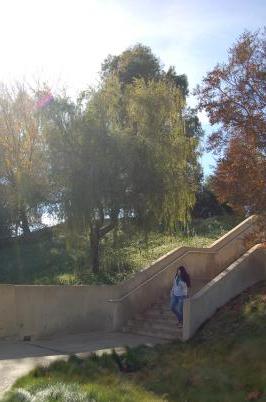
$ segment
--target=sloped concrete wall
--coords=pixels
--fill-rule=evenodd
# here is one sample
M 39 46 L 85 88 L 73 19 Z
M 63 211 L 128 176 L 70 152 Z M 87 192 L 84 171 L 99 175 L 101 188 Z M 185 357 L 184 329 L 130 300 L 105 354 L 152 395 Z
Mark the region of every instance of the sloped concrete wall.
M 172 251 L 157 261 L 144 271 L 137 273 L 134 279 L 124 282 L 120 289 L 123 296 L 110 302 L 115 305 L 113 327 L 115 329 L 120 329 L 128 319 L 148 308 L 162 295 L 169 293 L 176 270 L 179 265 L 185 265 L 191 276 L 192 280 L 200 280 L 209 281 L 230 264 L 238 258 L 245 252 L 244 237 L 249 233 L 253 231 L 256 223 L 255 217 L 250 217 L 244 221 L 214 243 L 209 248 L 202 248 L 182 247 Z
M 239 294 L 244 290 L 258 282 L 266 279 L 266 249 L 259 244 L 251 249 L 217 276 L 192 297 L 184 302 L 184 317 L 183 340 L 187 340 L 192 337 L 198 328 L 208 319 L 214 314 L 217 309 Z
M 209 280 L 244 253 L 243 236 L 254 229 L 254 217 L 250 217 L 208 248 L 199 248 L 181 247 L 163 256 L 149 267 L 139 272 L 132 278 L 118 285 L 110 286 L 106 285 L 96 286 L 61 286 L 39 285 L 0 285 L 0 337 L 13 337 L 21 339 L 25 336 L 30 336 L 34 338 L 44 337 L 56 333 L 73 333 L 97 330 L 110 331 L 120 329 L 126 321 L 137 313 L 146 309 L 163 294 L 169 291 L 177 266 L 181 264 L 185 265 L 193 278 L 203 278 Z

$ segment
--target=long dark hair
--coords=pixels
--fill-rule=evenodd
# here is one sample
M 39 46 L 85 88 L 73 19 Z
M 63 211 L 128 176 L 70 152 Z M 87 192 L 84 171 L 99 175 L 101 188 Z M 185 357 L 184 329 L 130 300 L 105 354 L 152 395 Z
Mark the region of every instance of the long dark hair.
M 184 266 L 181 266 L 177 268 L 177 270 L 176 277 L 180 271 L 180 279 L 184 282 L 185 282 L 188 288 L 192 287 L 191 286 L 191 282 L 190 277 Z

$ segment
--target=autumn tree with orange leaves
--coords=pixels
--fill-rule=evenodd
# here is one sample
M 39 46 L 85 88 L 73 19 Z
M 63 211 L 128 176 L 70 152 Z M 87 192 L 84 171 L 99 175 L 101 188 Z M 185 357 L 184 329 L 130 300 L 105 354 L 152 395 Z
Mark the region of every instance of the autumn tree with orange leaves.
M 220 155 L 213 179 L 213 187 L 220 201 L 226 202 L 238 211 L 251 213 L 264 211 L 266 204 L 266 30 L 253 33 L 247 32 L 241 35 L 238 41 L 228 52 L 228 61 L 223 64 L 218 64 L 204 79 L 202 83 L 195 91 L 199 101 L 199 110 L 205 110 L 212 126 L 218 127 L 210 136 L 208 140 L 208 148 Z

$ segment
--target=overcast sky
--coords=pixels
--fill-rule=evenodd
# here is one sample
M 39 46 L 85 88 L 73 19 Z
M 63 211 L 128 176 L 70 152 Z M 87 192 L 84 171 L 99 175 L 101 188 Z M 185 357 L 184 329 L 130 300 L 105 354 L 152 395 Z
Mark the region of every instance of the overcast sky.
M 24 77 L 29 79 L 42 77 L 54 86 L 65 85 L 73 96 L 81 89 L 95 83 L 103 60 L 109 54 L 119 54 L 126 48 L 138 42 L 148 45 L 166 67 L 173 64 L 179 74 L 187 73 L 191 90 L 200 82 L 205 73 L 214 67 L 216 63 L 225 60 L 227 50 L 245 29 L 255 30 L 263 26 L 266 20 L 266 0 L 260 0 L 181 0 L 30 0 L 2 0 L 0 4 L 1 16 L 0 30 L 1 46 L 0 80 L 5 82 Z M 202 161 L 207 174 L 210 170 L 208 164 L 213 163 L 211 157 L 205 154 Z M 206 124 L 206 119 L 202 118 L 202 122 Z M 194 101 L 190 99 L 192 106 Z

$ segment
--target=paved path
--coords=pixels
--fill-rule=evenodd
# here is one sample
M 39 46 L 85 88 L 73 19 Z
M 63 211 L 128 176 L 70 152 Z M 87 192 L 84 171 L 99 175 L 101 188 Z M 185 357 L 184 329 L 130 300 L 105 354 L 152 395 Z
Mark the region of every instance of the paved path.
M 102 353 L 107 352 L 115 348 L 122 351 L 124 346 L 136 346 L 142 344 L 155 345 L 153 344 L 165 342 L 155 338 L 144 336 L 120 333 L 95 333 L 72 335 L 67 335 L 59 337 L 55 337 L 48 339 L 29 342 L 7 341 L 0 341 L 0 396 L 11 387 L 14 382 L 21 376 L 26 374 L 35 367 L 39 365 L 46 365 L 57 359 L 67 359 L 69 355 L 74 354 L 85 357 L 92 352 Z

